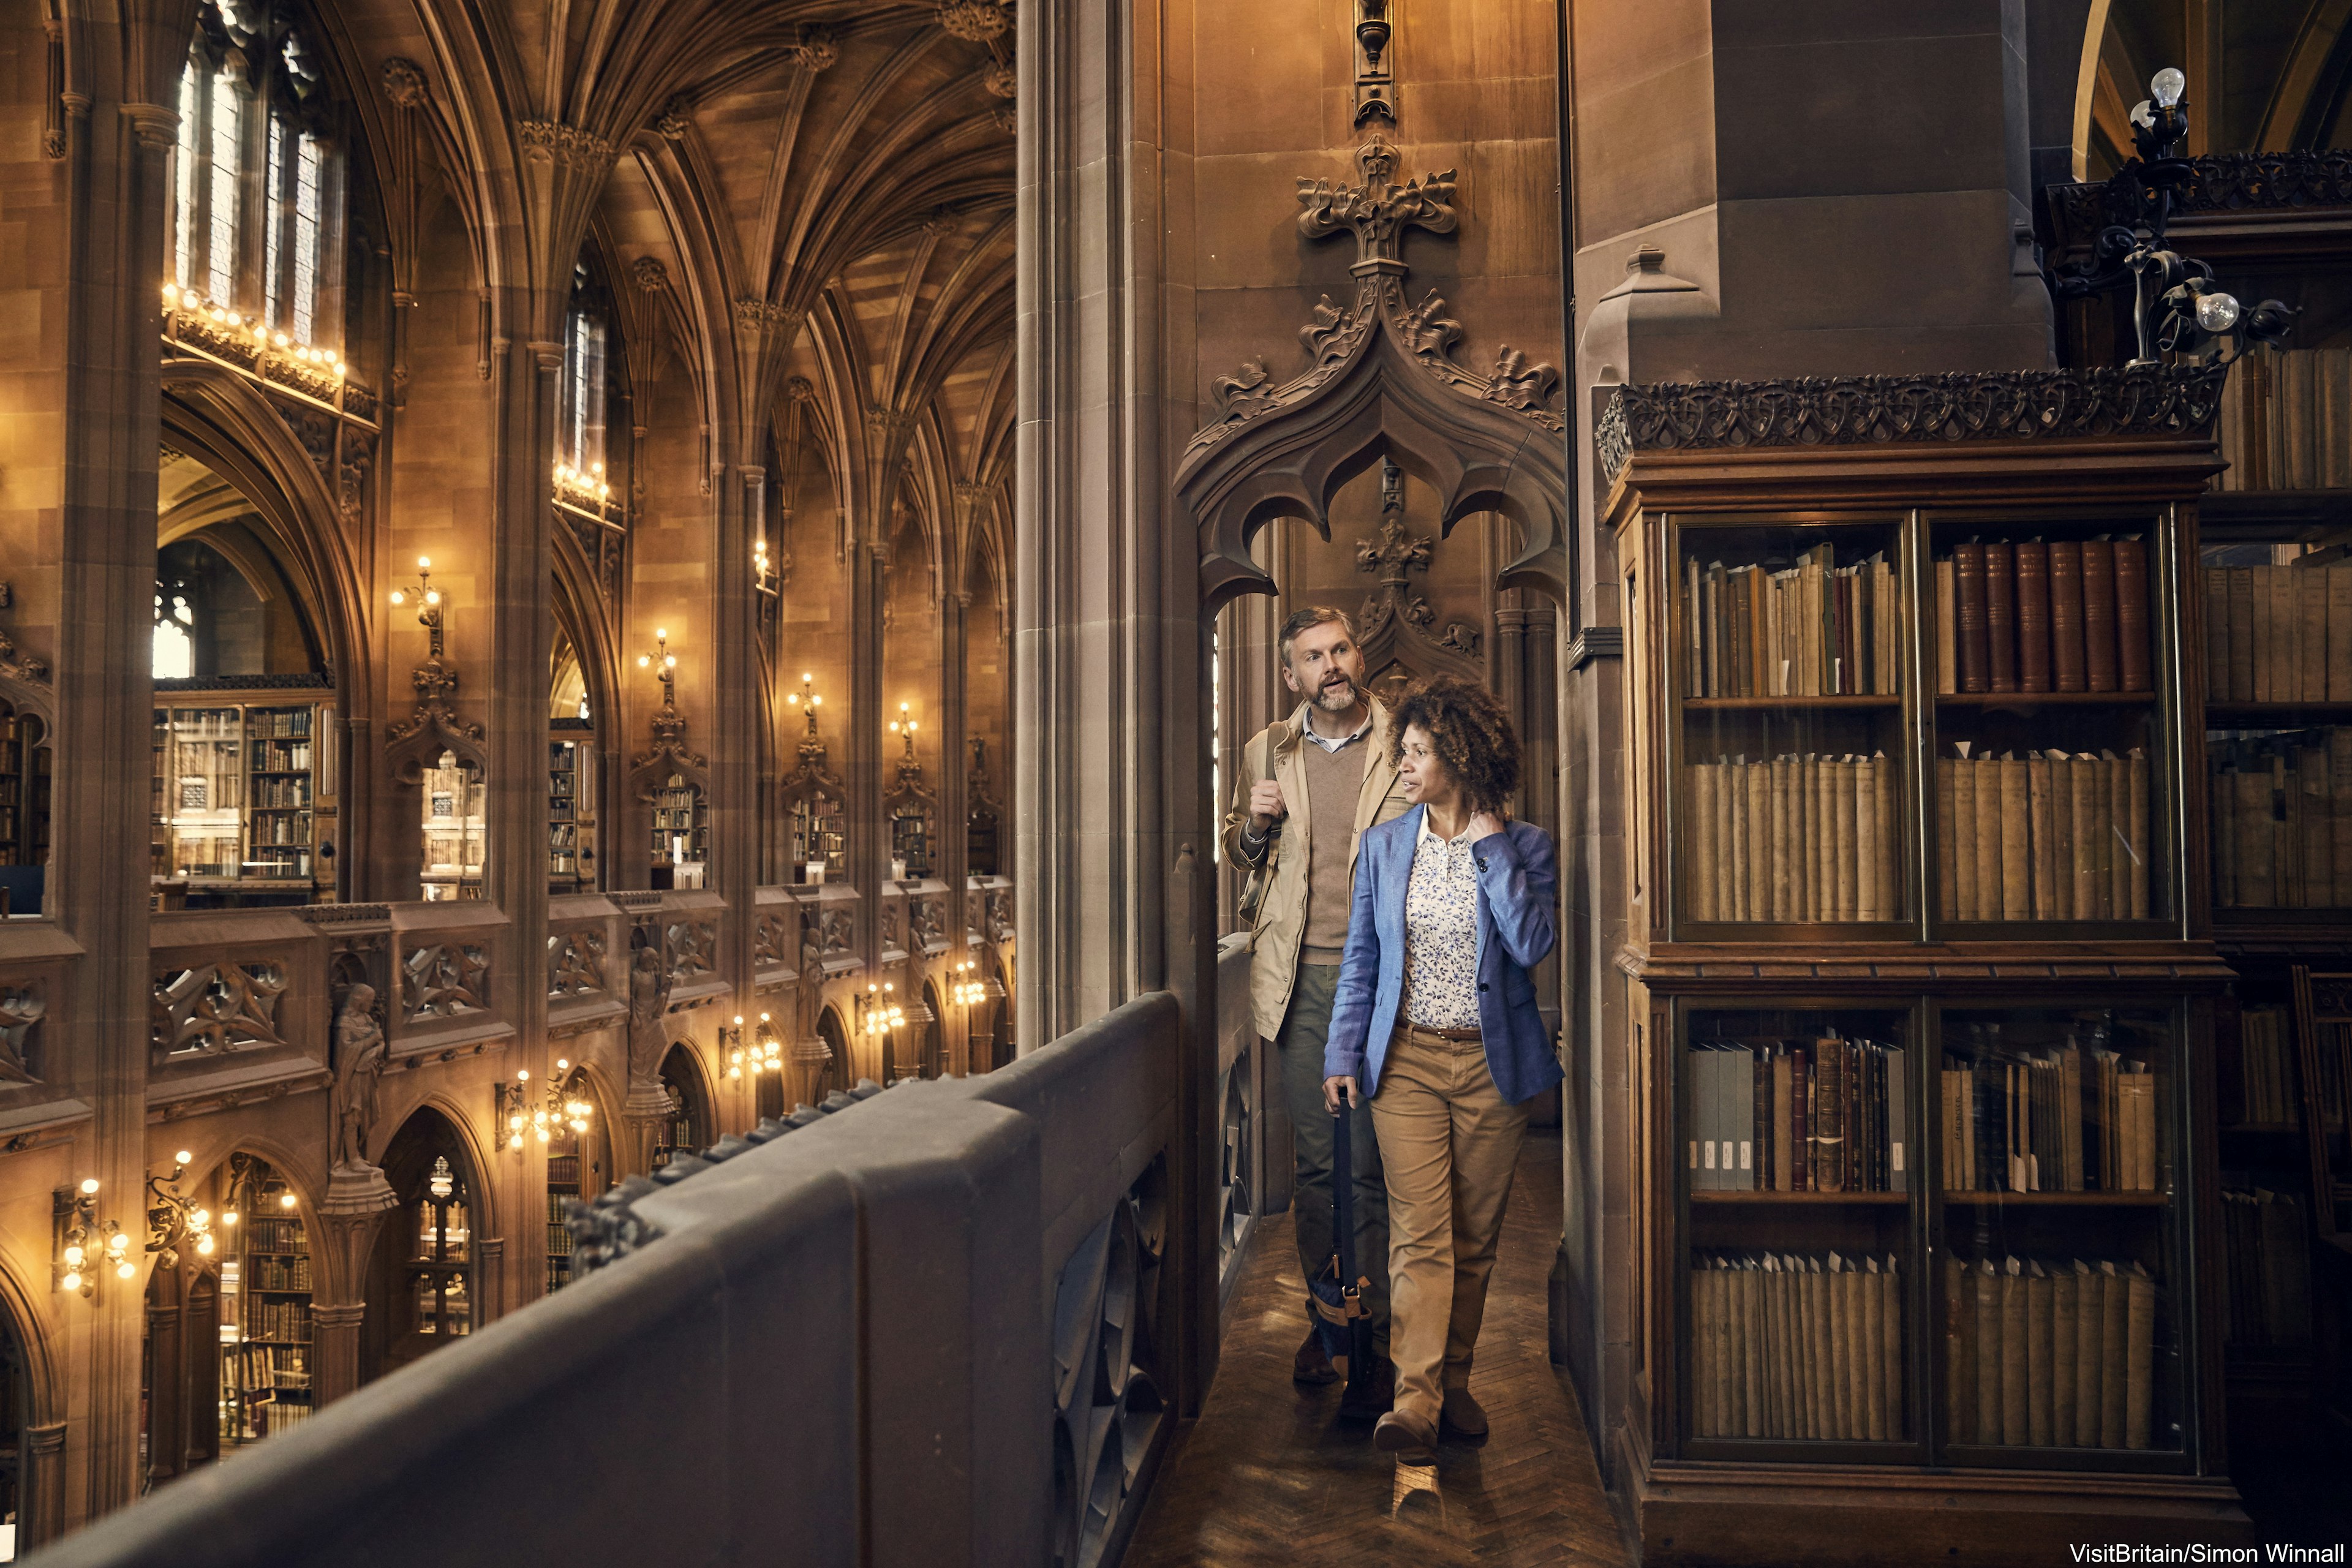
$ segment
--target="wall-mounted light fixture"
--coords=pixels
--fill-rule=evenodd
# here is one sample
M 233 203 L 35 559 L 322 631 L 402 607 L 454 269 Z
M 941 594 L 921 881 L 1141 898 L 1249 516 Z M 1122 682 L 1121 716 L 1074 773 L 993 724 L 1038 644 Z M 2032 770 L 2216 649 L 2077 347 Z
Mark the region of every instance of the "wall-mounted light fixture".
M 556 1075 L 544 1081 L 539 1104 L 530 1103 L 530 1072 L 519 1068 L 512 1082 L 496 1084 L 498 1119 L 506 1130 L 507 1148 L 520 1151 L 529 1138 L 545 1145 L 554 1131 L 568 1126 L 574 1134 L 585 1132 L 593 1118 L 593 1106 L 585 1099 L 566 1093 L 562 1080 L 572 1068 L 567 1058 L 556 1059 Z
M 88 1178 L 76 1189 L 58 1188 L 53 1195 L 53 1280 L 55 1288 L 91 1298 L 100 1276 L 110 1269 L 125 1281 L 137 1278 L 137 1268 L 128 1257 L 131 1238 L 115 1220 L 97 1218 L 98 1178 Z
M 174 1167 L 166 1177 L 149 1176 L 146 1186 L 151 1200 L 147 1212 L 149 1237 L 145 1251 L 159 1256 L 165 1268 L 176 1268 L 179 1262 L 178 1247 L 184 1241 L 201 1257 L 209 1257 L 216 1250 L 210 1211 L 194 1199 L 180 1193 L 177 1185 L 186 1173 L 193 1157 L 188 1151 L 181 1151 L 174 1155 Z
M 949 990 L 949 999 L 952 1004 L 970 1007 L 986 1000 L 986 986 L 979 976 L 978 966 L 973 961 L 966 960 L 953 966 L 950 973 L 954 976 Z
M 914 744 L 919 722 L 910 717 L 910 703 L 902 701 L 899 707 L 899 718 L 889 724 L 889 731 L 902 736 L 905 749 L 902 761 L 914 761 Z
M 443 655 L 444 633 L 441 593 L 430 584 L 430 558 L 420 555 L 417 563 L 418 578 L 415 584 L 393 588 L 389 596 L 392 605 L 399 608 L 412 603 L 415 605 L 418 624 L 428 631 L 431 656 L 437 658 Z
M 782 1042 L 773 1030 L 771 1014 L 762 1011 L 748 1044 L 744 1037 L 744 1016 L 736 1015 L 731 1026 L 719 1030 L 723 1061 L 727 1063 L 729 1079 L 740 1081 L 769 1071 L 782 1071 Z
M 656 627 L 656 648 L 653 653 L 640 655 L 637 661 L 640 668 L 653 669 L 661 682 L 663 689 L 663 705 L 666 710 L 675 710 L 675 687 L 677 658 L 667 651 L 667 631 L 665 627 Z
M 807 723 L 807 734 L 814 738 L 817 733 L 817 710 L 824 699 L 813 689 L 813 674 L 804 672 L 802 678 L 802 689 L 797 692 L 788 693 L 786 700 L 789 707 L 805 713 Z
M 857 1032 L 870 1037 L 879 1036 L 905 1026 L 905 1012 L 895 997 L 893 984 L 869 984 L 866 994 L 853 997 Z

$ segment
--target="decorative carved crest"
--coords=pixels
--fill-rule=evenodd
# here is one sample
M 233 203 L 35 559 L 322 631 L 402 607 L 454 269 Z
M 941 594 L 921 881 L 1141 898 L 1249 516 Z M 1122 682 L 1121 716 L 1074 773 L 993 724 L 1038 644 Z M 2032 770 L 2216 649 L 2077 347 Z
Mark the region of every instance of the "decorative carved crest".
M 38 981 L 0 987 L 0 1083 L 32 1084 L 40 1081 L 33 1068 L 32 1040 L 47 1011 L 42 984 Z
M 546 157 L 559 166 L 599 174 L 610 167 L 618 151 L 613 141 L 582 128 L 545 120 L 526 120 L 517 122 L 518 138 L 526 153 Z
M 799 41 L 785 51 L 786 57 L 795 65 L 813 73 L 822 73 L 839 62 L 839 51 L 834 33 L 829 29 L 818 26 L 803 26 L 800 33 Z
M 159 1065 L 180 1058 L 210 1056 L 284 1044 L 275 1016 L 277 1003 L 290 983 L 283 964 L 275 961 L 201 964 L 192 968 L 158 970 L 153 977 L 150 1043 L 153 1059 Z
M 1000 0 L 940 0 L 939 14 L 940 25 L 951 36 L 969 42 L 988 43 L 1003 35 L 1012 24 L 1011 9 Z
M 1391 459 L 1382 459 L 1382 518 L 1377 533 L 1357 542 L 1356 569 L 1375 575 L 1378 585 L 1361 607 L 1360 635 L 1367 670 L 1376 676 L 1402 655 L 1404 665 L 1420 674 L 1437 668 L 1463 674 L 1479 674 L 1473 663 L 1481 634 L 1474 625 L 1452 621 L 1441 636 L 1431 635 L 1437 613 L 1424 597 L 1412 591 L 1412 575 L 1429 572 L 1433 548 L 1431 538 L 1410 531 L 1404 521 L 1403 472 Z
M 659 258 L 650 256 L 641 256 L 632 263 L 631 272 L 634 282 L 640 290 L 646 293 L 657 293 L 668 288 L 670 280 L 666 266 Z
M 1454 230 L 1458 217 L 1451 204 L 1455 186 L 1454 171 L 1449 170 L 1399 185 L 1392 181 L 1398 155 L 1394 148 L 1376 138 L 1358 150 L 1357 160 L 1363 184 L 1334 186 L 1325 180 L 1301 176 L 1297 178 L 1298 198 L 1303 209 L 1297 221 L 1301 234 L 1315 240 L 1345 231 L 1354 233 L 1358 242 L 1358 268 L 1375 262 L 1392 264 L 1402 273 L 1401 245 L 1405 230 L 1416 226 L 1439 235 Z
M 412 680 L 419 698 L 412 716 L 387 726 L 386 736 L 393 744 L 403 744 L 431 731 L 451 741 L 478 745 L 485 739 L 482 725 L 460 720 L 452 705 L 460 683 L 457 669 L 436 653 L 414 668 Z
M 413 110 L 424 106 L 427 96 L 427 81 L 422 68 L 413 59 L 396 56 L 386 58 L 381 69 L 381 78 L 386 99 L 397 108 Z

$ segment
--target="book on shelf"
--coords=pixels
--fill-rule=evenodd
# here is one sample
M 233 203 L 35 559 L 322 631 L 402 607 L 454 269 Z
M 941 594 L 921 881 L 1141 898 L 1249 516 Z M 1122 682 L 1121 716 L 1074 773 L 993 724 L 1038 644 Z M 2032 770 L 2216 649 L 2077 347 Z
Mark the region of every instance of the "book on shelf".
M 2204 567 L 2203 571 L 2204 652 L 2207 700 L 2214 703 L 2307 703 L 2352 701 L 2352 563 L 2288 563 Z
M 2236 1084 L 2241 1122 L 2264 1126 L 2296 1126 L 2303 1120 L 2292 1010 L 2283 1005 L 2247 1006 L 2237 1015 L 2235 1033 Z
M 1984 1258 L 1970 1261 L 1948 1254 L 1943 1265 L 1948 1442 L 1969 1445 L 2145 1449 L 2151 1446 L 2156 1281 L 2138 1261 Z
M 2208 738 L 2209 801 L 2212 817 L 2213 900 L 2221 908 L 2333 908 L 2352 905 L 2352 726 L 2333 726 L 2262 735 L 2219 735 Z
M 1902 649 L 1900 598 L 1891 565 L 1882 552 L 1843 567 L 1836 565 L 1834 545 L 1824 542 L 1799 553 L 1790 565 L 1701 563 L 1695 555 L 1685 560 L 1684 585 L 1685 690 L 1694 699 L 1897 694 Z
M 1685 1141 L 1691 1191 L 1907 1192 L 1907 1058 L 1899 1044 L 1829 1036 L 1791 1039 L 1695 1042 L 1687 1057 L 1693 1081 L 1691 1136 Z
M 1958 921 L 2147 919 L 2151 913 L 2149 770 L 2144 750 L 2072 754 L 2055 749 L 2024 756 L 1976 754 L 1969 742 L 1958 742 L 1955 756 L 1937 760 L 1940 917 Z
M 2280 490 L 2352 488 L 2352 448 L 2343 440 L 2343 431 L 2352 427 L 2352 347 L 2284 350 L 2249 358 L 2223 386 L 2217 424 L 2221 456 L 2229 466 L 2215 482 L 2222 491 Z
M 1970 1029 L 1968 1053 L 1947 1052 L 1941 1072 L 1942 1190 L 1953 1192 L 2153 1192 L 2158 1190 L 2158 1128 L 2154 1075 L 2148 1066 L 2100 1046 L 2070 1042 L 2032 1049 L 2006 1048 L 1990 1029 Z
M 2268 1347 L 2306 1345 L 2313 1342 L 2309 1226 L 2301 1196 L 2257 1186 L 2242 1189 L 2225 1187 L 2221 1193 L 2227 1275 L 2225 1297 L 2226 1339 L 2240 1345 Z
M 1692 918 L 1704 921 L 1880 921 L 1903 918 L 1899 862 L 1901 842 L 1896 764 L 1882 752 L 1872 756 L 1787 755 L 1752 762 L 1741 755 L 1685 765 L 1693 826 L 1686 836 Z
M 1966 542 L 1934 563 L 1937 687 L 1939 693 L 2147 692 L 2153 689 L 2147 548 L 2143 536 L 2084 541 Z
M 1905 1437 L 1905 1293 L 1896 1257 L 1700 1252 L 1690 1273 L 1693 1434 L 1699 1437 L 1897 1442 Z

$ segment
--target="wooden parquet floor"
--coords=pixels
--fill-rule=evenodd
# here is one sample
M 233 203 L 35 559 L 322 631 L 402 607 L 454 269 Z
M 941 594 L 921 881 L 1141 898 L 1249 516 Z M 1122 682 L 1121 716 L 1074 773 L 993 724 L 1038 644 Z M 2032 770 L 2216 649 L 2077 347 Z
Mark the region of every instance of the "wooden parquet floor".
M 1471 1387 L 1489 1414 L 1492 1433 L 1482 1447 L 1446 1443 L 1440 1454 L 1442 1504 L 1424 1494 L 1411 1497 L 1396 1518 L 1389 1516 L 1395 1462 L 1371 1448 L 1369 1426 L 1338 1421 L 1339 1388 L 1299 1388 L 1288 1375 L 1305 1325 L 1289 1215 L 1262 1220 L 1226 1327 L 1220 1369 L 1201 1418 L 1175 1438 L 1125 1559 L 1128 1568 L 1245 1568 L 1249 1565 L 1385 1564 L 1572 1564 L 1622 1568 L 1630 1560 L 1602 1491 L 1571 1388 L 1547 1358 L 1545 1283 L 1559 1231 L 1560 1154 L 1558 1134 L 1530 1133 L 1521 1157 Z

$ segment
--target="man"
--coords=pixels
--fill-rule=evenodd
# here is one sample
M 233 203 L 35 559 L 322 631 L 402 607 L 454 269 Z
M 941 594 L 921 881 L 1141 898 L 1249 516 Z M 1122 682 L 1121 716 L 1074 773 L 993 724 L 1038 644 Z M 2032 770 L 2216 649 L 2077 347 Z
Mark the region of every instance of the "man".
M 1283 684 L 1303 700 L 1288 720 L 1272 724 L 1248 742 L 1222 844 L 1234 863 L 1255 873 L 1261 891 L 1253 926 L 1252 1001 L 1259 1035 L 1276 1044 L 1294 1138 L 1296 1179 L 1293 1207 L 1300 1267 L 1311 1280 L 1333 1254 L 1334 1120 L 1323 1102 L 1323 1052 L 1348 930 L 1357 843 L 1364 830 L 1403 814 L 1407 804 L 1390 758 L 1388 713 L 1363 686 L 1363 661 L 1349 616 L 1336 608 L 1308 605 L 1288 617 L 1277 640 Z M 1370 1111 L 1360 1104 L 1350 1113 L 1357 1265 L 1370 1282 L 1366 1293 L 1378 1359 L 1370 1409 L 1347 1412 L 1368 1419 L 1387 1407 L 1393 1377 L 1388 1361 L 1388 1205 Z M 1308 1306 L 1309 1330 L 1294 1360 L 1295 1380 L 1326 1384 L 1335 1378 Z

